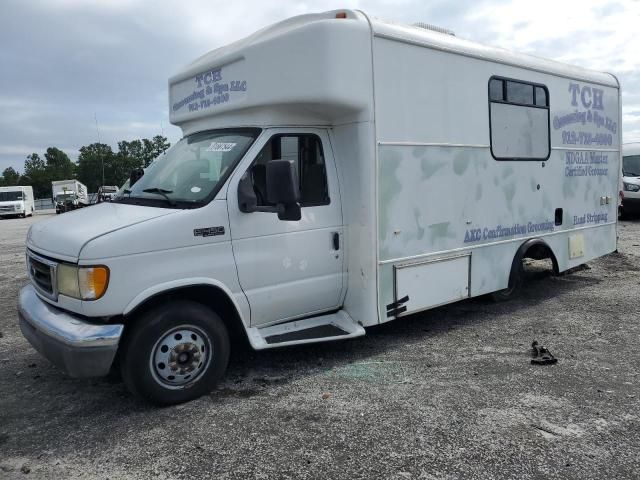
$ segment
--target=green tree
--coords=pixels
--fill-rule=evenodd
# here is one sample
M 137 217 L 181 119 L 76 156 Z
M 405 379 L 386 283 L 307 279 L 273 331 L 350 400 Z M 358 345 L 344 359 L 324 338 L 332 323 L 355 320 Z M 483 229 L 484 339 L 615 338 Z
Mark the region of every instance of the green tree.
M 94 143 L 80 148 L 79 153 L 76 170 L 78 180 L 85 184 L 90 192 L 96 192 L 103 183 L 103 166 L 104 168 L 104 183 L 108 185 L 114 185 L 119 186 L 124 182 L 113 176 L 113 165 L 115 161 L 115 154 L 110 146 L 102 143 Z
M 24 164 L 24 170 L 23 181 L 25 185 L 32 185 L 34 192 L 34 196 L 37 198 L 44 198 L 49 196 L 51 187 L 49 178 L 44 160 L 36 153 L 33 153 L 27 157 Z
M 129 163 L 136 168 L 144 167 L 145 168 L 151 164 L 153 160 L 165 152 L 171 146 L 166 137 L 159 135 L 155 135 L 151 140 L 146 138 L 138 140 L 118 142 L 119 153 L 128 159 Z
M 20 180 L 21 176 L 13 167 L 8 167 L 3 171 L 0 185 L 5 186 L 14 186 L 19 185 Z
M 75 178 L 75 165 L 64 152 L 57 148 L 53 147 L 49 147 L 44 155 L 46 162 L 46 167 L 47 173 L 51 181 L 58 180 L 72 179 Z
M 133 166 L 131 168 L 139 168 L 144 166 L 144 159 L 145 155 L 144 148 L 144 143 L 140 140 L 126 141 L 122 141 L 118 142 L 118 154 Z
M 165 136 L 155 135 L 152 140 L 146 139 L 142 139 L 143 145 L 143 164 L 145 168 L 149 166 L 156 158 L 164 153 L 171 145 Z

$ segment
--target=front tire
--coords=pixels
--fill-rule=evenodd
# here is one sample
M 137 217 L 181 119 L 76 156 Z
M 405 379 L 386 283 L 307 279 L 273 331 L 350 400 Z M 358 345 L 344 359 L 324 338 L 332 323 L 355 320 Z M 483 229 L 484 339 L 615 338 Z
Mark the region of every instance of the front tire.
M 123 381 L 132 393 L 152 403 L 159 405 L 168 405 L 182 403 L 199 397 L 211 391 L 224 374 L 228 363 L 230 348 L 229 335 L 226 327 L 218 315 L 206 306 L 192 301 L 175 301 L 152 309 L 137 320 L 126 337 L 121 351 L 121 370 Z

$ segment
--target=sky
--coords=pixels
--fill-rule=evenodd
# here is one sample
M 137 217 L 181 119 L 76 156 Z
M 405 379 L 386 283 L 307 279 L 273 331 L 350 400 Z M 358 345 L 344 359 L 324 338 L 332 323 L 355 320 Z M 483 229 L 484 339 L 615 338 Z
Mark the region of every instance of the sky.
M 117 147 L 117 142 L 163 134 L 174 144 L 182 133 L 168 122 L 167 79 L 203 53 L 243 37 L 262 27 L 294 15 L 343 8 L 360 9 L 373 16 L 407 24 L 423 22 L 447 28 L 466 39 L 617 74 L 623 89 L 623 142 L 640 141 L 640 0 L 539 0 L 535 2 L 528 0 L 382 0 L 302 1 L 274 0 L 224 2 L 219 0 L 0 0 L 0 173 L 9 165 L 22 172 L 25 157 L 34 152 L 42 155 L 48 146 L 59 147 L 75 160 L 79 147 L 98 141 Z

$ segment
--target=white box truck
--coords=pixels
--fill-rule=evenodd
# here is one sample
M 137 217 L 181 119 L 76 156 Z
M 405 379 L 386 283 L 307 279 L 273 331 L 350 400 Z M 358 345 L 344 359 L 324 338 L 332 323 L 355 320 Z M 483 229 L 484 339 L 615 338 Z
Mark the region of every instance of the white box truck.
M 61 180 L 57 181 L 52 181 L 52 199 L 55 206 L 56 212 L 58 214 L 84 207 L 89 205 L 89 201 L 88 192 L 86 186 L 77 180 Z
M 620 211 L 621 215 L 626 216 L 633 214 L 640 214 L 640 142 L 624 144 L 622 148 L 623 155 L 622 166 L 623 178 L 622 199 L 622 203 Z
M 169 80 L 170 119 L 185 136 L 113 202 L 33 225 L 27 237 L 27 261 L 32 282 L 19 293 L 21 329 L 36 349 L 73 376 L 106 375 L 117 354 L 125 385 L 144 398 L 162 404 L 182 402 L 208 392 L 225 372 L 234 333 L 245 337 L 255 350 L 363 336 L 366 328 L 440 305 L 486 294 L 508 299 L 521 283 L 522 258 L 551 259 L 555 271 L 563 271 L 616 250 L 616 208 L 620 175 L 620 90 L 615 76 L 481 45 L 429 29 L 386 23 L 358 11 L 342 10 L 291 18 L 203 56 Z
M 9 186 L 5 187 L 0 187 L 0 217 L 19 216 L 23 218 L 27 216 L 32 216 L 35 209 L 33 190 L 31 186 Z

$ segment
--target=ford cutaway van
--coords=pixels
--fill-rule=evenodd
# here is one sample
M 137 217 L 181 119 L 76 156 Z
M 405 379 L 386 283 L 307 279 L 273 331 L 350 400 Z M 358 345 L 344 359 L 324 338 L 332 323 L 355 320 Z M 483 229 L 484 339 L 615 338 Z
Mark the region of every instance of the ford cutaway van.
M 521 285 L 522 258 L 550 259 L 557 273 L 616 250 L 617 202 L 620 181 L 620 88 L 615 76 L 473 43 L 428 26 L 404 26 L 376 20 L 358 11 L 340 10 L 291 18 L 202 56 L 169 80 L 170 121 L 181 128 L 185 137 L 128 184 L 113 201 L 33 224 L 27 238 L 27 266 L 31 281 L 19 295 L 20 324 L 26 338 L 47 358 L 74 377 L 104 375 L 116 364 L 131 391 L 157 404 L 187 401 L 211 390 L 226 370 L 234 332 L 244 336 L 255 350 L 365 336 L 366 328 L 444 304 L 487 294 L 506 300 Z

